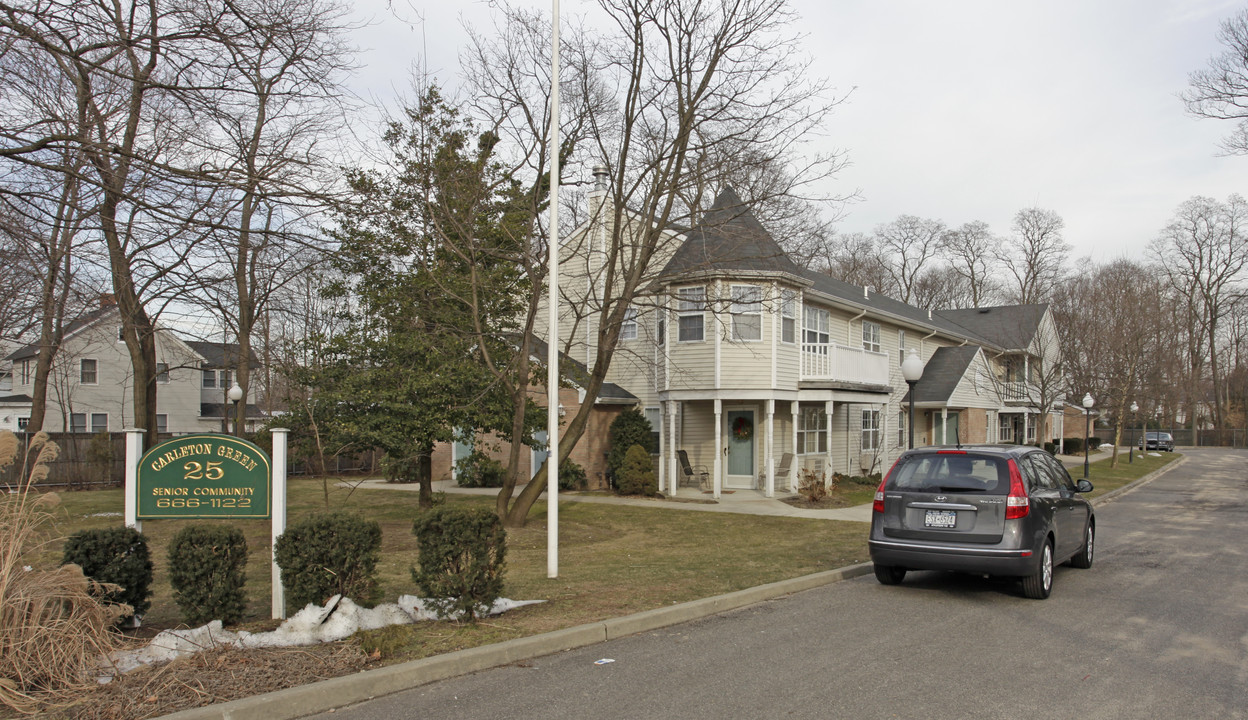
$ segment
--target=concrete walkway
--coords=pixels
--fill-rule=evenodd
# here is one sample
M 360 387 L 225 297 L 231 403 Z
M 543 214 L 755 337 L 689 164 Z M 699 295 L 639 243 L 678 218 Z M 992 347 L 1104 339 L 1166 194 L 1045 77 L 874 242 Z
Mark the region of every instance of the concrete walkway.
M 847 521 L 870 523 L 872 511 L 869 503 L 846 508 L 813 510 L 797 508 L 782 501 L 786 497 L 796 497 L 795 493 L 778 493 L 774 498 L 767 498 L 761 491 L 747 490 L 724 491 L 717 501 L 710 494 L 691 488 L 681 488 L 675 497 L 661 498 L 624 497 L 602 494 L 560 493 L 559 502 L 584 502 L 703 512 L 718 512 Z M 382 479 L 366 479 L 342 484 L 363 489 L 383 489 L 418 492 L 419 485 L 389 483 Z M 462 488 L 449 481 L 433 482 L 433 491 L 455 494 L 497 495 L 497 488 Z M 1058 457 L 1071 470 L 1073 476 L 1083 463 L 1083 455 Z M 1107 449 L 1090 453 L 1089 463 L 1108 459 L 1113 454 Z

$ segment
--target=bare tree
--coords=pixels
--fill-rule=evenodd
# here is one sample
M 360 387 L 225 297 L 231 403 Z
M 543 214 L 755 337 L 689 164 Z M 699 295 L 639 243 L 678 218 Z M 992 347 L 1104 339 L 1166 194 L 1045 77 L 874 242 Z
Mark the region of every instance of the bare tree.
M 1222 140 L 1221 147 L 1226 154 L 1239 155 L 1248 154 L 1248 10 L 1242 10 L 1236 15 L 1222 22 L 1216 39 L 1225 47 L 1221 54 L 1211 58 L 1206 69 L 1195 71 L 1189 75 L 1189 89 L 1181 95 L 1189 113 L 1199 118 L 1234 121 L 1235 129 Z
M 1219 388 L 1222 382 L 1219 350 L 1221 322 L 1235 306 L 1235 302 L 1242 293 L 1243 272 L 1248 262 L 1248 242 L 1244 242 L 1248 219 L 1248 204 L 1239 195 L 1232 195 L 1223 203 L 1208 197 L 1193 197 L 1179 206 L 1171 222 L 1150 246 L 1156 257 L 1165 259 L 1160 268 L 1174 288 L 1191 303 L 1186 307 L 1194 328 L 1199 328 L 1203 347 L 1198 356 L 1193 348 L 1191 363 L 1193 384 L 1199 381 L 1198 367 L 1207 359 L 1213 388 Z M 1214 425 L 1224 428 L 1224 407 L 1219 393 L 1214 392 Z M 1189 395 L 1189 417 L 1193 417 L 1199 395 L 1194 389 Z
M 940 240 L 940 252 L 951 270 L 962 280 L 968 294 L 960 304 L 945 307 L 983 307 L 993 304 L 999 292 L 995 278 L 999 266 L 997 261 L 1001 239 L 993 235 L 987 223 L 980 221 L 971 221 L 944 233 Z
M 826 263 L 821 271 L 830 276 L 854 285 L 882 289 L 888 286 L 889 276 L 886 267 L 887 260 L 879 251 L 872 237 L 862 233 L 835 234 L 828 239 L 826 247 Z
M 937 256 L 946 227 L 941 220 L 919 218 L 911 215 L 902 215 L 892 222 L 877 227 L 874 231 L 875 243 L 886 260 L 884 267 L 890 279 L 889 286 L 881 290 L 908 304 L 913 304 L 916 288 L 923 273 L 932 269 L 932 262 Z
M 1015 216 L 1012 236 L 1000 247 L 997 258 L 1007 272 L 1009 279 L 1005 292 L 1009 301 L 1018 304 L 1036 304 L 1048 301 L 1065 274 L 1065 260 L 1072 248 L 1062 237 L 1064 222 L 1056 212 L 1032 206 L 1019 211 Z

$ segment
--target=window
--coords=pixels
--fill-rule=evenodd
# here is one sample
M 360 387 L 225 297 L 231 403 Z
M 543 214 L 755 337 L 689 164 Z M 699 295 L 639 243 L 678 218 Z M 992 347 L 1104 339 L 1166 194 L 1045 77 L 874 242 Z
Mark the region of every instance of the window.
M 117 330 L 117 338 L 118 342 L 124 342 L 124 326 L 119 326 Z
M 873 352 L 880 352 L 881 348 L 880 329 L 880 324 L 873 322 L 864 320 L 862 323 L 862 339 L 863 343 L 862 347 L 866 350 Z
M 71 413 L 70 418 L 70 433 L 85 433 L 87 428 L 87 416 L 83 413 Z
M 1011 443 L 1014 441 L 1013 432 L 1012 415 L 1002 414 L 998 416 L 998 442 Z
M 907 412 L 903 410 L 899 410 L 898 415 L 898 420 L 897 424 L 898 430 L 898 435 L 897 444 L 901 447 L 906 447 L 908 444 L 907 421 L 908 417 Z
M 91 423 L 91 433 L 108 432 L 108 415 L 105 413 L 92 413 L 90 417 Z
M 156 365 L 156 381 L 159 383 L 169 383 L 169 369 L 167 363 L 158 362 Z
M 97 360 L 93 359 L 82 359 L 80 362 L 80 384 L 93 385 L 98 384 L 98 373 L 97 375 L 98 365 Z
M 906 334 L 904 329 L 899 329 L 898 333 L 899 363 L 904 362 L 906 355 Z
M 1033 416 L 1029 415 L 1024 415 L 1024 421 L 1026 425 L 1026 442 L 1030 444 L 1036 442 L 1036 423 Z
M 827 354 L 827 346 L 830 342 L 830 315 L 827 310 L 809 306 L 805 306 L 804 311 L 803 342 L 809 345 L 822 345 L 820 352 Z
M 638 338 L 637 308 L 629 306 L 625 311 L 621 326 L 620 336 L 619 340 L 634 340 Z
M 163 434 L 168 432 L 168 415 L 159 413 L 156 416 L 157 433 Z
M 781 339 L 783 343 L 796 343 L 796 320 L 797 296 L 796 292 L 789 290 L 783 290 L 781 293 L 781 310 L 782 326 Z
M 652 447 L 656 449 L 660 447 L 661 417 L 660 408 L 656 407 L 646 407 L 644 410 L 644 415 L 651 425 Z
M 656 342 L 658 346 L 664 346 L 666 337 L 666 309 L 661 309 L 658 311 L 656 332 L 657 335 Z
M 202 379 L 201 388 L 216 388 L 216 371 L 208 368 L 202 368 Z
M 17 426 L 19 431 L 25 431 L 29 424 L 30 417 L 19 417 L 17 420 Z
M 880 448 L 880 426 L 881 414 L 879 410 L 871 409 L 864 409 L 862 412 L 862 442 L 861 449 L 864 451 L 872 451 Z
M 687 287 L 678 289 L 678 340 L 682 342 L 704 341 L 704 315 L 706 292 L 704 287 Z
M 798 418 L 797 441 L 797 449 L 799 454 L 826 454 L 828 437 L 827 416 L 822 407 L 814 406 L 801 408 Z
M 734 340 L 747 341 L 757 341 L 762 339 L 762 292 L 760 286 L 744 285 L 735 285 L 731 287 L 732 301 L 731 307 L 732 321 L 732 335 Z
M 33 375 L 33 366 L 31 360 L 23 360 L 21 366 L 21 384 L 25 385 L 31 382 Z

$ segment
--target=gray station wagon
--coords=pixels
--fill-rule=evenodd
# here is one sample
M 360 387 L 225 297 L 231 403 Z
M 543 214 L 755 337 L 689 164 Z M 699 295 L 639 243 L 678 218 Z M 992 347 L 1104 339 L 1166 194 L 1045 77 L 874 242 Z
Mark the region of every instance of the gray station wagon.
M 901 583 L 908 570 L 939 570 L 1021 578 L 1025 596 L 1040 599 L 1050 596 L 1054 565 L 1067 561 L 1076 568 L 1090 568 L 1094 557 L 1095 518 L 1091 505 L 1080 495 L 1094 489 L 1087 480 L 1074 481 L 1061 463 L 1042 449 L 1018 445 L 966 445 L 917 448 L 903 453 L 883 480 L 875 495 L 869 547 L 877 579 L 886 586 Z

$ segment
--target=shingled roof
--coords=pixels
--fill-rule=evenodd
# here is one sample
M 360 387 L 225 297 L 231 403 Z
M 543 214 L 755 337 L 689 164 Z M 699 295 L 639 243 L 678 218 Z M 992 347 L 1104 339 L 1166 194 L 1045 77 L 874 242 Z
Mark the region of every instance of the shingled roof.
M 943 404 L 948 402 L 959 383 L 965 376 L 980 348 L 976 345 L 941 347 L 937 349 L 925 364 L 921 381 L 915 385 L 916 405 L 927 403 Z M 902 401 L 909 403 L 909 392 Z
M 672 276 L 701 271 L 731 271 L 751 273 L 767 273 L 782 272 L 801 277 L 802 271 L 789 257 L 731 187 L 725 188 L 718 196 L 699 222 L 687 233 L 685 242 L 678 248 L 659 276 Z
M 989 343 L 1005 350 L 1024 351 L 1028 349 L 1049 306 L 1042 304 L 1034 304 L 951 310 L 943 310 L 936 313 L 968 332 L 973 332 L 986 339 Z

